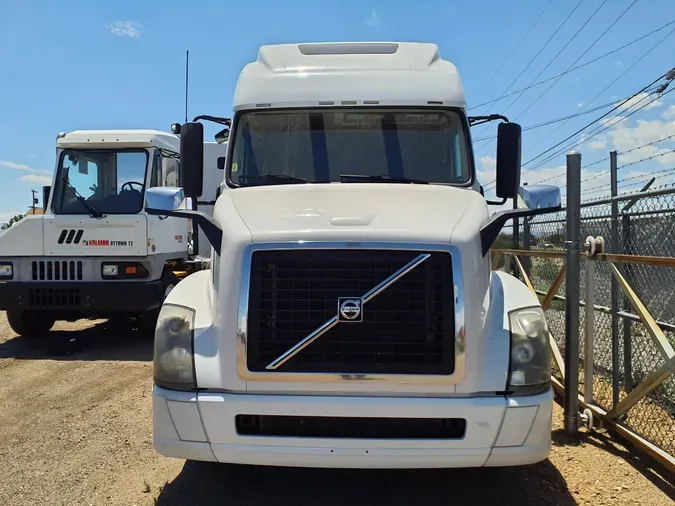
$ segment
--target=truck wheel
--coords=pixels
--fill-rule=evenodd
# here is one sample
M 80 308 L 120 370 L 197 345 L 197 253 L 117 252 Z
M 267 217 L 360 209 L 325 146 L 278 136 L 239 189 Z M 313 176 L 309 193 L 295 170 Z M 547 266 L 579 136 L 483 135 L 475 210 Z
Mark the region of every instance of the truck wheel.
M 56 321 L 54 317 L 42 312 L 28 311 L 8 310 L 6 314 L 8 322 L 13 331 L 19 335 L 25 337 L 40 337 L 50 331 Z
M 157 321 L 161 308 L 161 306 L 168 295 L 178 282 L 179 280 L 172 271 L 165 271 L 162 276 L 162 284 L 164 293 L 163 294 L 162 301 L 159 307 L 146 311 L 142 316 L 142 329 L 145 334 L 154 337 L 154 333 Z

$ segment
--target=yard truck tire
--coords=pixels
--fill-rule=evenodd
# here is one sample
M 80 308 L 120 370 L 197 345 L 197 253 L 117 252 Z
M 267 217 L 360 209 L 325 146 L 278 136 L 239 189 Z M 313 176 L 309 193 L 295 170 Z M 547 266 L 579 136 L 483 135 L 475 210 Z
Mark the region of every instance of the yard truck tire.
M 170 292 L 176 285 L 180 281 L 172 271 L 168 271 L 168 270 L 163 273 L 162 278 L 163 296 L 161 301 L 159 307 L 147 311 L 142 315 L 141 320 L 142 325 L 141 326 L 144 334 L 154 337 L 155 328 L 162 304 Z
M 50 331 L 56 321 L 54 317 L 50 316 L 48 313 L 32 311 L 8 310 L 6 314 L 9 325 L 15 333 L 23 337 L 27 337 L 31 338 L 43 336 Z

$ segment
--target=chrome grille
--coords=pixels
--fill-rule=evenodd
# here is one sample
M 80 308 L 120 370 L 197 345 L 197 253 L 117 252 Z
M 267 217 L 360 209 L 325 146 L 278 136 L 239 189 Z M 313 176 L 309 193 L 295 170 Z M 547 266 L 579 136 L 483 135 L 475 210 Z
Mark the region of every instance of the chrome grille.
M 455 365 L 455 323 L 454 290 L 451 255 L 444 251 L 427 252 L 428 258 L 366 303 L 358 320 L 340 322 L 274 370 L 280 372 L 418 374 L 453 374 Z M 247 366 L 250 371 L 266 372 L 268 365 L 312 332 L 336 316 L 339 300 L 361 297 L 421 254 L 416 251 L 335 249 L 254 250 L 251 260 L 247 331 Z

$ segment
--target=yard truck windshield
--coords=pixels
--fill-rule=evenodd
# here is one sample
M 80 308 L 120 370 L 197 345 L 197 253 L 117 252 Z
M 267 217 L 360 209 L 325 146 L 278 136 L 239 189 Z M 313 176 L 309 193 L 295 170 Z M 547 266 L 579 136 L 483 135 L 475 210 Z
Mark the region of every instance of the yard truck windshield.
M 459 112 L 452 110 L 395 108 L 321 109 L 248 112 L 242 114 L 236 123 L 233 139 L 233 151 L 228 172 L 229 182 L 235 186 L 256 186 L 269 184 L 352 182 L 416 183 L 429 183 L 463 186 L 472 183 L 473 173 L 469 160 L 466 131 L 468 125 Z
M 148 150 L 142 149 L 128 149 L 122 150 L 100 149 L 85 150 L 77 149 L 65 149 L 60 154 L 55 185 L 52 209 L 55 214 L 89 214 L 93 216 L 104 214 L 135 214 L 141 211 L 143 204 L 145 179 L 149 156 Z

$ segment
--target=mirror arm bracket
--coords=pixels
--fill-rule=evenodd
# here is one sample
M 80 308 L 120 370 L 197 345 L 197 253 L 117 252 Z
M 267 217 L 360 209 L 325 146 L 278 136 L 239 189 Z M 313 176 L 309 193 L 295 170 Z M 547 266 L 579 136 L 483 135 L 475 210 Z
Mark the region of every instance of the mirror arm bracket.
M 502 115 L 498 114 L 490 114 L 492 115 L 480 116 L 468 116 L 469 125 L 472 126 L 478 125 L 489 122 L 493 121 L 500 120 L 500 119 L 505 122 L 509 122 L 508 118 Z
M 146 208 L 147 214 L 152 215 L 174 217 L 190 219 L 197 223 L 204 233 L 217 254 L 220 255 L 222 239 L 222 230 L 219 224 L 215 219 L 203 212 L 191 210 L 179 210 L 169 211 L 160 209 Z
M 231 127 L 232 119 L 230 118 L 221 117 L 208 115 L 199 115 L 194 118 L 192 122 L 197 122 L 200 120 L 204 120 L 209 121 L 226 126 L 227 127 Z
M 486 200 L 486 203 L 489 205 L 502 205 L 507 202 L 507 198 L 503 198 L 499 201 L 496 201 Z
M 514 218 L 527 217 L 556 212 L 561 210 L 561 206 L 538 209 L 520 209 L 506 210 L 495 213 L 491 216 L 486 224 L 481 228 L 480 232 L 482 256 L 485 256 L 490 250 L 506 222 Z

